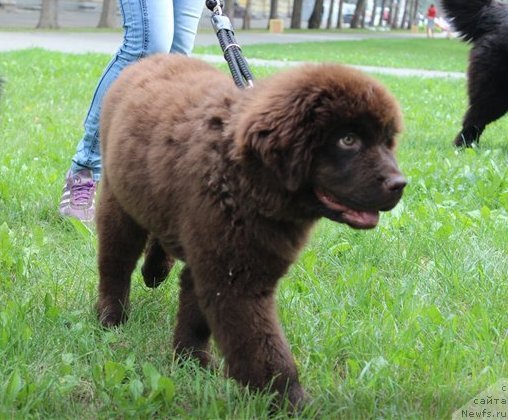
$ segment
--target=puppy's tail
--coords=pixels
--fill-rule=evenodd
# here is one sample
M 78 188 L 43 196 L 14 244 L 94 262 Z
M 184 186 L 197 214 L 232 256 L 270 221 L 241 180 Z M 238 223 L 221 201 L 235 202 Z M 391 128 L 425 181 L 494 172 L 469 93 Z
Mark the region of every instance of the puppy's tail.
M 442 5 L 447 17 L 451 20 L 454 28 L 459 32 L 462 39 L 469 42 L 473 42 L 490 32 L 494 31 L 502 22 L 504 18 L 508 18 L 508 7 L 494 0 L 441 0 Z

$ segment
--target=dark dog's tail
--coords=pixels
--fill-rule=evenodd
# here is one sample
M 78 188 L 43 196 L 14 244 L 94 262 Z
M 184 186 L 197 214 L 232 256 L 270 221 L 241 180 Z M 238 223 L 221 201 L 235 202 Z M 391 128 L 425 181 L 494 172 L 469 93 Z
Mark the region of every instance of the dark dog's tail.
M 459 32 L 461 37 L 466 41 L 475 41 L 490 32 L 494 30 L 502 23 L 503 19 L 508 17 L 508 7 L 493 0 L 441 0 L 442 5 L 447 17 L 452 20 L 453 27 Z

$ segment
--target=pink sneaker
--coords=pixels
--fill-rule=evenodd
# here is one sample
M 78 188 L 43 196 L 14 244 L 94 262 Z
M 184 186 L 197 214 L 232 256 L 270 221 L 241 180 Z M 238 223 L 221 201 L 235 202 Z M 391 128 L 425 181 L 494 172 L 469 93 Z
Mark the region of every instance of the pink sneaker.
M 83 222 L 93 222 L 95 214 L 95 202 L 96 184 L 93 180 L 91 171 L 87 169 L 72 174 L 69 170 L 66 176 L 66 182 L 63 189 L 61 201 L 59 207 L 59 211 L 62 216 L 72 217 L 78 219 Z

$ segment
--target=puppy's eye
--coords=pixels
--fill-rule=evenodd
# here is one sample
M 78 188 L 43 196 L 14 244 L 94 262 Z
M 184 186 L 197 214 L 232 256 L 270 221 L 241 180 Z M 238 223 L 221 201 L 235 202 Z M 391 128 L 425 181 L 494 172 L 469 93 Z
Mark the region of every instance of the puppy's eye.
M 358 144 L 359 140 L 355 135 L 351 134 L 347 134 L 339 139 L 337 145 L 342 148 L 347 149 L 355 148 Z

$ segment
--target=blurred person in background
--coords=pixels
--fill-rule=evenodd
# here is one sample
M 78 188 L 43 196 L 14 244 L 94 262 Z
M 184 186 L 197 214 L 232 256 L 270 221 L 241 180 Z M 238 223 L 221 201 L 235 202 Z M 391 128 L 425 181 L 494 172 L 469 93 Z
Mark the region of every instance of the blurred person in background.
M 434 5 L 435 4 L 431 4 L 427 10 L 427 16 L 426 14 L 427 19 L 427 23 L 426 28 L 427 37 L 434 37 L 434 32 L 435 20 L 437 16 L 437 10 Z

